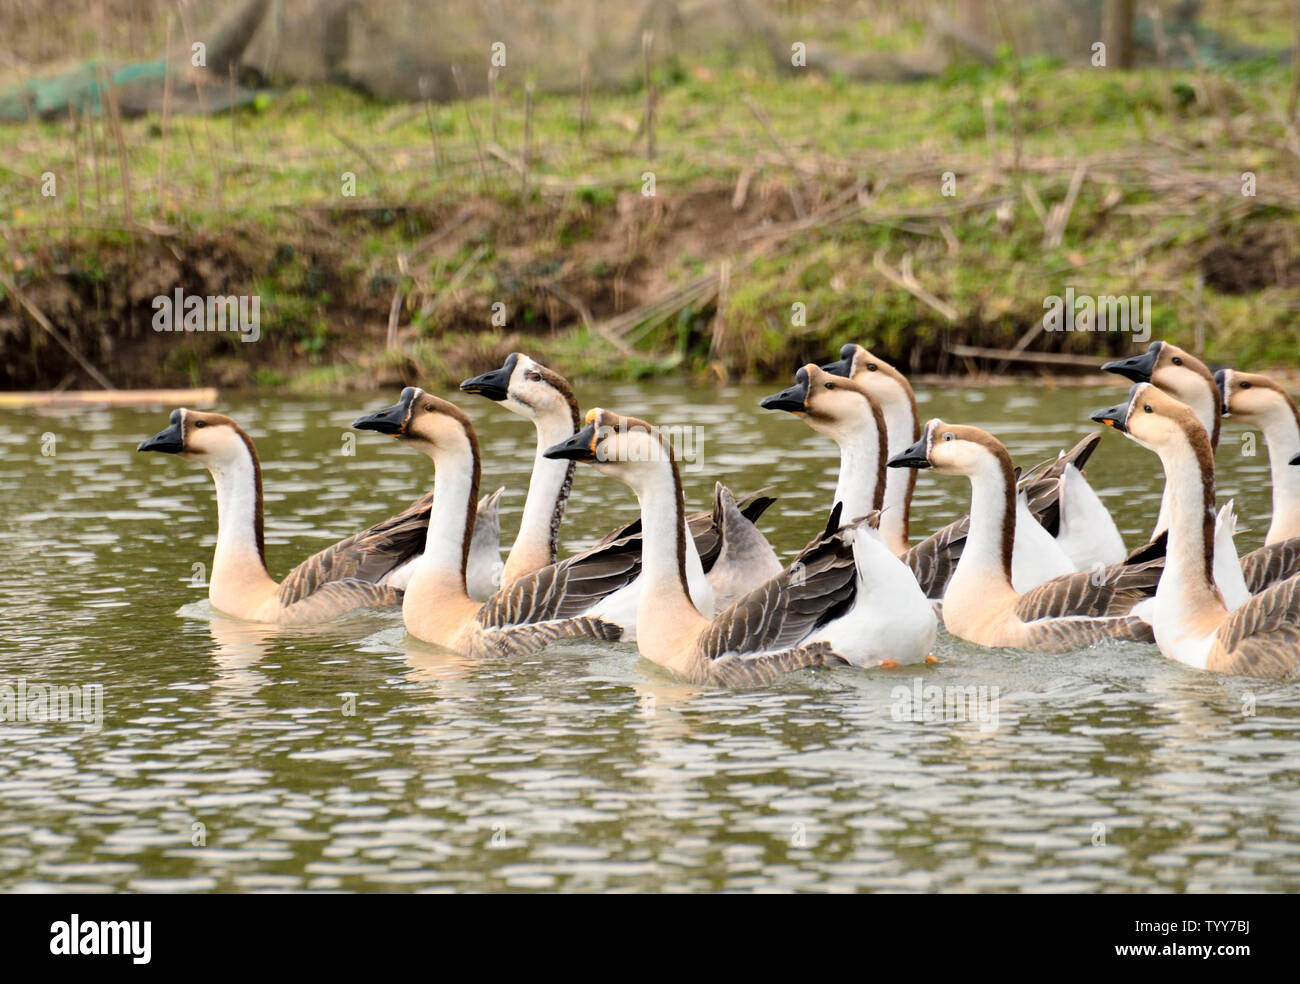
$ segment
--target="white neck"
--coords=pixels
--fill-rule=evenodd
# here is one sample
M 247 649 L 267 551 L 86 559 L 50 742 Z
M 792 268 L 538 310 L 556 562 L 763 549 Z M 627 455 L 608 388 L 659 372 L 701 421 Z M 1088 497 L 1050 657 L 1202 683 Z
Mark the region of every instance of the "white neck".
M 1198 387 L 1196 396 L 1186 402 L 1191 409 L 1213 441 L 1214 428 L 1219 412 L 1218 404 L 1219 398 L 1217 390 L 1212 387 Z M 1155 527 L 1152 533 L 1153 540 L 1169 528 L 1171 521 L 1171 485 L 1167 481 Z M 1213 395 L 1209 392 L 1213 388 Z
M 1300 427 L 1290 403 L 1272 409 L 1261 419 L 1261 427 L 1268 447 L 1272 477 L 1272 519 L 1265 542 L 1269 545 L 1300 535 L 1300 466 L 1292 466 L 1288 463 L 1300 450 Z
M 544 451 L 576 433 L 568 409 L 546 414 L 536 420 L 537 446 L 534 464 L 518 533 L 506 562 L 503 583 L 509 583 L 518 576 L 555 562 L 559 522 L 565 509 L 561 498 L 567 499 L 574 463 L 568 460 L 544 458 Z
M 459 584 L 463 592 L 465 570 L 464 541 L 467 522 L 472 522 L 473 497 L 476 491 L 476 464 L 467 438 L 461 447 L 451 449 L 435 448 L 430 454 L 435 466 L 434 494 L 427 533 L 425 551 L 416 563 L 407 595 L 417 590 L 417 579 L 435 579 L 441 583 Z
M 896 468 L 887 470 L 883 507 L 879 530 L 882 540 L 897 555 L 908 549 L 910 501 L 916 473 L 913 469 Z M 911 401 L 900 391 L 898 398 L 885 401 L 882 405 L 886 428 L 888 455 L 892 457 L 910 446 L 916 440 L 917 422 Z
M 1169 536 L 1164 567 L 1157 589 L 1157 605 L 1171 615 L 1175 613 L 1180 621 L 1189 622 L 1192 617 L 1207 614 L 1227 613 L 1221 596 L 1213 581 L 1213 535 L 1214 513 L 1211 473 L 1208 502 L 1201 464 L 1190 444 L 1180 440 L 1177 446 L 1163 448 L 1159 453 L 1166 477 L 1166 495 L 1169 506 Z M 1205 530 L 1208 522 L 1211 534 L 1207 545 Z
M 260 493 L 257 483 L 256 469 L 251 453 L 242 442 L 232 458 L 209 466 L 216 488 L 218 511 L 218 532 L 211 581 L 214 586 L 219 582 L 237 579 L 241 581 L 270 579 L 257 545 L 256 522 Z
M 979 466 L 970 474 L 971 491 L 970 530 L 951 583 L 963 583 L 975 579 L 991 586 L 1012 586 L 1003 555 L 1004 528 L 1009 523 L 1014 543 L 1015 509 L 1009 508 L 1008 485 L 1015 479 L 1006 473 L 998 458 L 990 453 L 981 456 Z
M 840 519 L 843 524 L 862 517 L 875 508 L 880 459 L 880 442 L 874 424 L 868 423 L 835 436 L 841 452 L 841 464 L 835 494 L 835 502 L 844 503 Z

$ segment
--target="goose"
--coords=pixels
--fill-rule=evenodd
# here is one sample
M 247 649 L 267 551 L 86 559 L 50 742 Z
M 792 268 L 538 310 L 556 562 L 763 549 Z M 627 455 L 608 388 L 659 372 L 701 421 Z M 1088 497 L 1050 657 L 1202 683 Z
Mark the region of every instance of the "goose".
M 1035 551 L 1028 540 L 1018 547 L 1013 562 L 1013 579 L 1022 590 L 1060 574 L 1121 562 L 1127 553 L 1115 522 L 1082 473 L 1083 464 L 1095 446 L 1096 435 L 1089 435 L 1090 444 L 1060 454 L 1052 472 L 1059 472 L 1058 487 L 1047 486 L 1051 495 L 1039 494 L 1033 514 L 1054 537 L 1071 564 L 1064 567 L 1053 548 L 1044 546 Z M 885 418 L 889 456 L 897 455 L 920 437 L 920 423 L 914 391 L 901 371 L 860 345 L 849 343 L 840 348 L 840 360 L 821 366 L 824 371 L 853 379 L 865 387 L 880 404 Z M 892 549 L 901 557 L 909 552 L 909 514 L 917 473 L 912 469 L 890 471 L 887 476 L 881 530 Z M 1021 515 L 1021 529 L 1029 535 L 1030 528 Z M 945 540 L 924 546 L 926 552 Z M 1030 560 L 1043 560 L 1031 568 Z M 1051 510 L 1050 522 L 1043 514 Z
M 1209 436 L 1211 453 L 1216 450 L 1220 439 L 1221 416 L 1224 403 L 1217 379 L 1203 362 L 1185 351 L 1166 342 L 1153 341 L 1144 355 L 1103 365 L 1103 370 L 1119 373 L 1135 383 L 1150 383 L 1190 408 Z M 1300 572 L 1300 539 L 1293 537 L 1271 541 L 1239 558 L 1247 586 L 1254 595 Z M 1157 543 L 1168 527 L 1168 498 L 1172 491 L 1167 482 L 1152 542 Z M 1278 457 L 1286 457 L 1284 449 Z
M 795 385 L 761 401 L 762 408 L 783 410 L 802 417 L 810 427 L 833 438 L 841 449 L 841 464 L 834 501 L 844 503 L 844 517 L 853 517 L 883 508 L 886 484 L 887 426 L 882 407 L 857 377 L 845 377 L 809 364 L 797 371 Z M 1013 561 L 1013 580 L 1021 590 L 1077 569 L 1046 530 L 1031 516 L 1025 496 L 1017 496 L 1016 507 L 1024 535 Z M 958 556 L 967 530 L 963 519 L 901 555 L 903 560 L 930 599 L 940 598 L 952 568 L 949 559 Z M 885 507 L 881 517 L 882 528 L 889 510 Z
M 598 471 L 622 480 L 639 499 L 644 534 L 643 564 L 648 583 L 637 611 L 637 643 L 642 656 L 691 682 L 720 685 L 754 685 L 802 668 L 885 661 L 880 652 L 893 651 L 895 663 L 920 659 L 933 643 L 936 622 L 923 596 L 881 540 L 860 524 L 840 524 L 842 506 L 836 505 L 825 530 L 782 573 L 757 586 L 731 606 L 710 619 L 691 600 L 684 568 L 686 538 L 681 480 L 670 445 L 647 422 L 596 408 L 587 413 L 583 430 L 547 451 L 547 457 L 591 463 Z M 906 596 L 928 616 L 928 631 L 893 633 L 889 617 L 900 596 Z M 869 589 L 859 582 L 865 566 L 869 575 L 879 560 L 895 564 L 890 576 L 880 579 L 877 610 L 868 613 L 862 604 Z
M 557 560 L 559 530 L 572 484 L 576 462 L 544 458 L 544 451 L 579 430 L 581 414 L 569 382 L 560 374 L 521 352 L 510 353 L 501 367 L 461 382 L 462 391 L 483 396 L 534 422 L 537 439 L 536 455 L 519 530 L 502 575 L 504 585 Z M 783 566 L 754 522 L 774 500 L 757 493 L 739 504 L 724 486 L 716 485 L 713 511 L 689 517 L 688 568 L 692 597 L 707 606 L 709 593 L 713 596 L 711 611 L 722 609 L 751 587 L 779 573 Z M 625 598 L 610 598 L 606 603 L 607 611 L 627 613 L 617 618 L 628 626 L 625 641 L 634 641 L 634 619 L 639 585 L 630 585 Z M 639 527 L 626 526 L 609 534 L 608 540 L 634 535 Z
M 402 591 L 385 580 L 421 551 L 428 519 L 428 503 L 419 499 L 404 512 L 322 550 L 298 565 L 279 584 L 270 576 L 265 561 L 263 492 L 260 460 L 250 435 L 230 417 L 183 408 L 171 412 L 168 427 L 138 445 L 137 451 L 166 453 L 202 463 L 215 481 L 218 512 L 217 540 L 209 581 L 209 600 L 215 611 L 244 621 L 291 625 L 323 622 L 358 609 L 399 604 Z
M 1221 395 L 1223 415 L 1234 417 L 1261 430 L 1269 451 L 1272 483 L 1272 518 L 1265 540 L 1267 546 L 1300 536 L 1300 471 L 1293 470 L 1289 465 L 1300 452 L 1300 411 L 1293 400 L 1270 377 L 1260 374 L 1222 368 L 1214 377 Z
M 1222 673 L 1281 679 L 1300 676 L 1300 575 L 1281 581 L 1255 596 L 1234 612 L 1229 612 L 1213 574 L 1215 474 L 1211 436 L 1197 413 L 1152 383 L 1137 383 L 1123 403 L 1092 413 L 1091 420 L 1106 424 L 1158 455 L 1165 473 L 1169 516 L 1167 559 L 1156 590 L 1153 623 L 1156 642 L 1164 656 L 1190 667 Z
M 467 566 L 467 584 L 470 596 L 476 600 L 484 600 L 493 594 L 499 586 L 504 566 L 500 558 L 500 538 L 499 501 L 504 491 L 503 487 L 479 499 L 476 511 L 474 529 Z M 384 578 L 385 583 L 404 590 L 418 559 L 418 554 Z M 417 501 L 426 526 L 433 495 L 431 491 Z
M 620 627 L 588 611 L 602 598 L 631 582 L 639 572 L 639 545 L 617 540 L 519 578 L 481 603 L 470 598 L 466 589 L 466 569 L 481 471 L 477 438 L 469 418 L 457 407 L 416 387 L 405 387 L 397 404 L 357 418 L 352 427 L 390 435 L 433 459 L 436 476 L 424 550 L 416 564 L 402 599 L 403 622 L 411 636 L 471 656 L 490 654 L 516 655 L 535 651 L 557 638 L 620 639 Z
M 1050 652 L 1072 651 L 1109 638 L 1140 640 L 1148 637 L 1148 626 L 1129 611 L 1154 591 L 1161 560 L 1119 568 L 1102 578 L 1090 571 L 1060 576 L 1023 593 L 1013 587 L 1012 558 L 1017 531 L 1016 484 L 1010 456 L 1002 443 L 980 428 L 948 424 L 937 418 L 928 421 L 920 440 L 888 461 L 889 467 L 932 468 L 942 474 L 965 475 L 971 482 L 970 528 L 964 549 L 942 598 L 944 621 L 949 633 L 978 645 Z

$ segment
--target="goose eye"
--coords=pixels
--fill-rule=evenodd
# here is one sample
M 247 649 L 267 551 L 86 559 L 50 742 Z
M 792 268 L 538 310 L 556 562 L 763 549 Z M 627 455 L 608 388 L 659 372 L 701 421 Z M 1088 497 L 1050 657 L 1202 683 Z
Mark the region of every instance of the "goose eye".
M 1251 383 L 1247 381 L 1242 381 L 1244 382 L 1239 383 L 1239 389 L 1243 389 L 1243 390 L 1251 388 Z
M 427 412 L 433 412 L 435 407 L 431 404 L 426 404 L 423 409 Z
M 540 381 L 542 377 L 539 372 L 535 371 L 530 371 L 526 374 L 526 378 L 531 381 Z
M 197 428 L 203 428 L 207 426 L 206 422 L 201 420 L 197 420 L 194 425 Z
M 1176 366 L 1180 366 L 1184 363 L 1180 357 L 1172 357 L 1172 364 Z
M 876 364 L 870 362 L 866 367 L 868 371 L 873 372 L 877 371 L 878 368 Z
M 827 382 L 823 384 L 825 389 L 830 390 L 835 388 L 834 384 L 830 382 Z
M 946 432 L 943 436 L 943 441 L 950 441 L 954 440 L 954 434 L 951 432 Z
M 1153 412 L 1152 408 L 1149 404 L 1144 406 L 1144 412 L 1149 413 Z

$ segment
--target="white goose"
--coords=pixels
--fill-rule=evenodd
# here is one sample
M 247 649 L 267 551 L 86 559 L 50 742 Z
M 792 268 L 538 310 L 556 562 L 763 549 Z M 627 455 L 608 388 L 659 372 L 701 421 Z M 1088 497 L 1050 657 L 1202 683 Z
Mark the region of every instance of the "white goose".
M 522 577 L 481 604 L 470 598 L 466 589 L 466 571 L 481 467 L 477 439 L 468 417 L 454 405 L 408 386 L 396 405 L 358 418 L 352 426 L 393 436 L 433 459 L 436 477 L 425 548 L 415 566 L 402 601 L 403 620 L 411 636 L 466 654 L 531 652 L 558 638 L 619 639 L 620 627 L 591 613 L 600 600 L 630 583 L 640 571 L 639 544 L 617 540 Z
M 851 518 L 880 509 L 882 531 L 890 511 L 886 503 L 888 485 L 885 468 L 887 453 L 886 419 L 883 409 L 857 375 L 848 378 L 810 364 L 797 371 L 795 385 L 760 402 L 765 409 L 781 409 L 803 418 L 810 427 L 835 439 L 841 451 L 841 465 L 834 501 L 845 503 L 844 517 Z M 1077 568 L 1030 512 L 1025 495 L 1019 495 L 1016 506 L 1023 537 L 1017 543 L 1012 575 L 1018 589 L 1026 589 Z M 965 540 L 967 525 L 962 519 L 900 555 L 928 597 L 940 598 Z M 906 509 L 914 481 L 893 483 L 908 489 L 901 508 Z M 897 521 L 893 532 L 901 532 Z
M 172 454 L 203 464 L 212 474 L 216 487 L 218 514 L 217 542 L 209 579 L 209 599 L 215 611 L 247 621 L 292 625 L 323 622 L 360 608 L 394 605 L 401 601 L 401 591 L 385 581 L 423 549 L 430 505 L 420 499 L 404 512 L 326 548 L 299 564 L 279 584 L 270 576 L 265 561 L 262 475 L 260 461 L 251 437 L 230 417 L 183 408 L 172 411 L 167 428 L 138 445 L 138 451 Z
M 1212 456 L 1219 443 L 1223 397 L 1215 377 L 1204 363 L 1184 350 L 1165 342 L 1154 341 L 1143 356 L 1104 364 L 1103 370 L 1119 373 L 1136 383 L 1149 383 L 1190 408 L 1196 419 L 1208 433 Z M 1239 558 L 1245 581 L 1251 593 L 1256 594 L 1300 572 L 1300 537 L 1273 540 Z M 1168 526 L 1168 498 L 1173 492 L 1166 483 L 1160 514 L 1152 538 L 1155 545 Z M 1226 560 L 1220 555 L 1218 574 Z M 1291 477 L 1281 479 L 1290 485 Z M 1219 584 L 1225 584 L 1225 578 L 1219 577 Z M 1286 457 L 1283 449 L 1278 457 Z
M 500 368 L 461 382 L 461 390 L 486 397 L 534 423 L 537 436 L 536 454 L 519 531 L 506 563 L 502 584 L 509 585 L 517 577 L 556 561 L 558 548 L 558 533 L 571 487 L 575 462 L 544 458 L 545 449 L 571 436 L 580 428 L 580 411 L 570 385 L 564 377 L 523 353 L 511 353 Z M 721 484 L 716 486 L 713 512 L 689 516 L 688 567 L 692 597 L 711 611 L 721 610 L 750 588 L 781 571 L 781 565 L 769 543 L 753 523 L 775 499 L 754 495 L 741 506 Z M 641 585 L 639 581 L 625 589 L 627 595 L 606 600 L 604 611 L 625 626 L 625 641 L 634 641 L 634 618 Z M 612 532 L 607 540 L 636 535 L 637 523 Z
M 1116 568 L 1100 579 L 1093 571 L 1079 572 L 1052 579 L 1024 593 L 1015 589 L 1012 579 L 1012 558 L 1019 520 L 1015 506 L 1016 484 L 1010 457 L 1002 443 L 980 428 L 952 425 L 935 418 L 927 424 L 921 440 L 889 460 L 889 467 L 932 468 L 942 474 L 966 475 L 971 484 L 970 529 L 964 549 L 943 596 L 944 623 L 950 633 L 978 645 L 993 647 L 1008 646 L 1043 652 L 1062 652 L 1078 649 L 1108 638 L 1140 640 L 1148 637 L 1149 627 L 1130 610 L 1154 591 L 1162 561 Z
M 1283 580 L 1255 596 L 1234 612 L 1229 612 L 1214 576 L 1214 458 L 1209 434 L 1194 411 L 1150 383 L 1138 383 L 1124 402 L 1091 415 L 1091 419 L 1107 424 L 1158 455 L 1165 471 L 1169 522 L 1166 564 L 1156 591 L 1153 622 L 1156 641 L 1165 656 L 1186 665 L 1215 672 L 1284 679 L 1300 676 L 1300 575 Z
M 840 506 L 834 510 L 828 528 L 783 573 L 758 586 L 732 606 L 709 619 L 692 602 L 684 573 L 685 529 L 681 483 L 670 445 L 646 422 L 594 408 L 579 433 L 547 451 L 550 457 L 588 462 L 631 487 L 640 501 L 644 534 L 643 561 L 648 584 L 638 609 L 638 645 L 644 657 L 694 682 L 729 684 L 762 682 L 779 674 L 806 667 L 850 662 L 861 666 L 923 659 L 933 642 L 936 622 L 923 595 L 875 533 L 861 526 L 840 527 Z M 921 611 L 926 621 L 919 629 L 899 624 L 900 612 Z M 887 576 L 876 574 L 886 564 L 894 565 Z M 878 589 L 880 598 L 866 597 Z
M 1021 487 L 1043 469 L 1029 510 L 1057 541 L 1054 548 L 1032 530 L 1024 513 L 1020 515 L 1022 533 L 1013 562 L 1013 580 L 1022 591 L 1060 574 L 1121 562 L 1126 553 L 1117 525 L 1080 470 L 1096 445 L 1090 437 L 1069 452 L 1061 452 L 1056 463 L 1046 463 L 1027 475 Z M 890 456 L 900 453 L 921 435 L 915 395 L 907 379 L 895 367 L 860 345 L 850 343 L 841 347 L 839 360 L 821 367 L 824 371 L 853 379 L 865 387 L 880 404 L 884 415 Z M 916 479 L 915 470 L 891 471 L 887 475 L 881 529 L 892 549 L 901 556 L 909 553 L 909 510 Z M 919 566 L 920 558 L 940 543 L 947 544 L 949 537 L 941 536 L 912 554 L 914 571 Z M 942 593 L 943 584 L 931 586 L 937 595 Z M 1053 480 L 1059 484 L 1054 487 L 1045 484 Z

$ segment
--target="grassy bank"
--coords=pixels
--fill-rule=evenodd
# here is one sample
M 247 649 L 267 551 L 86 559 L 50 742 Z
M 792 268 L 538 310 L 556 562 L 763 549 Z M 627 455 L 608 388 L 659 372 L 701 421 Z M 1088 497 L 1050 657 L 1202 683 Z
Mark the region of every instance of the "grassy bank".
M 578 376 L 626 376 L 673 371 L 723 378 L 786 375 L 792 366 L 859 339 L 914 371 L 964 372 L 997 363 L 953 356 L 952 344 L 1098 355 L 1128 350 L 1129 338 L 1116 333 L 1036 333 L 1048 295 L 1150 295 L 1155 335 L 1202 349 L 1208 358 L 1255 367 L 1300 363 L 1300 135 L 1285 120 L 1290 71 L 1276 62 L 1245 63 L 1223 71 L 1073 69 L 1006 59 L 999 65 L 909 84 L 865 84 L 811 76 L 791 79 L 743 65 L 656 66 L 653 150 L 645 126 L 647 92 L 526 98 L 520 81 L 504 77 L 496 97 L 446 105 L 384 105 L 340 89 L 289 90 L 223 116 L 39 122 L 0 130 L 0 228 L 4 241 L 0 309 L 0 389 L 90 384 L 78 362 L 39 323 L 33 309 L 116 384 L 331 388 L 456 380 L 515 347 L 526 349 Z M 180 286 L 188 293 L 261 297 L 261 340 L 247 345 L 228 335 L 154 333 L 151 300 Z M 1243 172 L 1254 174 L 1255 195 L 1243 195 Z M 45 175 L 54 174 L 57 194 L 42 196 Z

